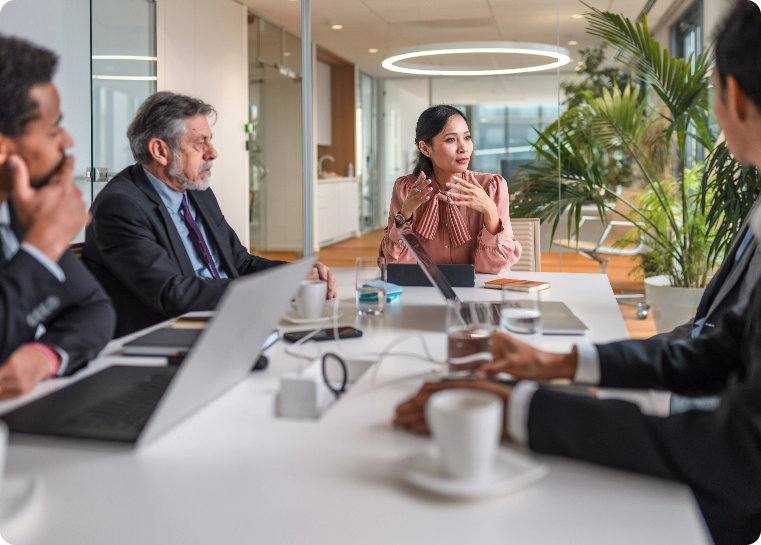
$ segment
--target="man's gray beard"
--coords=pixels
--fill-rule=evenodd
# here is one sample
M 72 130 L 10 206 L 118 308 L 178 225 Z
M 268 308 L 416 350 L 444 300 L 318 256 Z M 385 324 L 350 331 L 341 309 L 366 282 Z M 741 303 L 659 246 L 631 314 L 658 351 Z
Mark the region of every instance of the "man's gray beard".
M 192 182 L 185 177 L 182 173 L 183 166 L 182 161 L 179 157 L 179 153 L 173 153 L 173 156 L 178 158 L 172 164 L 169 170 L 169 175 L 175 178 L 178 182 L 182 190 L 197 191 L 204 191 L 209 188 L 211 181 L 211 173 L 197 182 Z M 209 161 L 203 165 L 202 169 L 211 168 L 212 164 L 211 161 Z

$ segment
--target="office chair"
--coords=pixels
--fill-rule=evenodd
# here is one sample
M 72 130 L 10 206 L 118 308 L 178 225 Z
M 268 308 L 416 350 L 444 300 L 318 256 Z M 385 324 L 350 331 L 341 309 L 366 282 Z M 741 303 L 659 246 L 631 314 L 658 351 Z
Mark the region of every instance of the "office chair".
M 580 217 L 579 230 L 586 221 L 604 221 L 604 231 L 597 241 L 580 240 L 576 243 L 575 236 L 568 240 L 557 240 L 552 242 L 556 245 L 571 249 L 586 257 L 599 263 L 601 274 L 605 274 L 607 265 L 612 255 L 623 256 L 633 256 L 641 254 L 645 246 L 640 236 L 637 244 L 631 243 L 622 248 L 619 243 L 637 229 L 630 221 L 614 220 L 602 220 L 597 216 L 585 216 Z M 644 294 L 622 294 L 614 296 L 619 304 L 637 307 L 637 318 L 643 320 L 648 317 L 650 306 L 646 299 Z M 620 193 L 622 199 L 617 199 L 615 205 L 616 217 L 628 217 L 633 210 L 625 201 L 630 202 L 644 191 L 623 188 Z
M 520 259 L 511 267 L 511 271 L 541 272 L 540 228 L 540 220 L 537 218 L 511 218 L 510 222 L 515 239 L 521 244 L 522 251 Z

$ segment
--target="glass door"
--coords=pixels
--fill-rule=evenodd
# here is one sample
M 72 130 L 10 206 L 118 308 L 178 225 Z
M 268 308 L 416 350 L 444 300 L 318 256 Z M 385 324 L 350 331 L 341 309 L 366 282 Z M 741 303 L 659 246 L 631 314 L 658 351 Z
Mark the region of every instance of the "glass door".
M 92 159 L 89 172 L 89 180 L 93 199 L 109 179 L 134 162 L 126 135 L 127 129 L 140 105 L 147 97 L 156 92 L 157 83 L 156 66 L 156 2 L 149 0 L 91 0 L 91 125 Z

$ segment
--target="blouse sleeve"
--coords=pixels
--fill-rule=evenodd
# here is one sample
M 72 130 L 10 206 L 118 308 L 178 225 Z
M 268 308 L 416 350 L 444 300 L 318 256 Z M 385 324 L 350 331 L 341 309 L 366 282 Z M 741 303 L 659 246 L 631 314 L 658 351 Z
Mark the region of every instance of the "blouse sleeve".
M 394 185 L 389 212 L 388 226 L 384 230 L 384 236 L 380 244 L 379 253 L 379 257 L 385 257 L 387 265 L 393 263 L 416 263 L 401 238 L 400 230 L 396 225 L 395 218 L 396 214 L 401 208 L 405 200 L 409 193 L 411 186 L 406 176 L 397 179 Z
M 509 217 L 509 200 L 507 184 L 503 177 L 495 175 L 485 188 L 486 193 L 493 199 L 497 206 L 500 223 L 498 231 L 494 236 L 483 226 L 478 236 L 478 244 L 475 256 L 475 270 L 480 273 L 497 274 L 509 271 L 511 266 L 520 258 L 522 250 L 520 243 L 514 238 Z

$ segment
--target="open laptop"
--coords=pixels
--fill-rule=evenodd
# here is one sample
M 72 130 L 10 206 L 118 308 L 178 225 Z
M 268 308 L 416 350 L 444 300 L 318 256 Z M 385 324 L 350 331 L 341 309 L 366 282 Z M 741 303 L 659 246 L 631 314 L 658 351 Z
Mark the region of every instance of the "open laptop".
M 1 417 L 13 433 L 108 441 L 140 446 L 153 440 L 234 385 L 247 375 L 263 344 L 287 307 L 301 280 L 307 275 L 317 258 L 312 257 L 240 278 L 231 283 L 218 306 L 217 313 L 179 367 L 157 367 L 118 365 L 112 366 L 35 401 Z
M 402 239 L 431 283 L 436 286 L 446 300 L 459 302 L 459 299 L 453 289 L 410 226 L 406 225 L 401 232 Z M 588 328 L 563 302 L 553 301 L 541 301 L 542 311 L 542 325 L 544 334 L 557 335 L 583 335 L 588 332 Z M 499 326 L 501 319 L 501 303 L 492 303 L 491 321 L 493 325 Z M 521 305 L 521 300 L 511 301 L 517 306 Z

